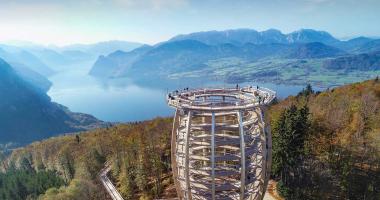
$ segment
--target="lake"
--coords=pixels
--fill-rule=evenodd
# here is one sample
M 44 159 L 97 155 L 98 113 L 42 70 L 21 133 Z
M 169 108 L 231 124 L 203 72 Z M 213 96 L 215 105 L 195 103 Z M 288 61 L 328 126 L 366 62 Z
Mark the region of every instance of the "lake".
M 177 88 L 192 87 L 190 86 L 201 87 L 215 85 L 223 85 L 219 83 L 211 83 L 205 84 L 200 81 L 195 80 L 190 85 L 191 81 L 181 82 L 177 80 L 170 84 L 137 84 L 125 78 L 117 79 L 100 80 L 87 74 L 92 63 L 87 63 L 86 67 L 80 66 L 71 66 L 66 69 L 59 72 L 55 75 L 49 78 L 54 83 L 48 93 L 53 101 L 68 107 L 72 112 L 80 112 L 90 114 L 104 121 L 117 122 L 125 122 L 147 120 L 159 116 L 172 116 L 175 111 L 167 106 L 165 98 L 167 92 Z M 304 86 L 285 85 L 281 85 L 269 83 L 252 83 L 244 83 L 240 86 L 249 85 L 257 85 L 271 89 L 277 92 L 278 98 L 284 98 L 288 96 L 297 94 Z M 324 89 L 322 88 L 315 88 L 318 90 Z

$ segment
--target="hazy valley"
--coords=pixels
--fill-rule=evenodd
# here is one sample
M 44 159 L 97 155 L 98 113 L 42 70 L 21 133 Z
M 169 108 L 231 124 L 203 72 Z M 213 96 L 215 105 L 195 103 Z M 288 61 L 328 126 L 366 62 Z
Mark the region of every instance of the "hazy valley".
M 281 171 L 281 162 L 274 161 L 272 178 L 279 181 L 279 192 L 285 197 L 291 199 L 364 199 L 375 199 L 379 197 L 379 115 L 379 100 L 380 48 L 380 40 L 362 37 L 344 41 L 335 38 L 327 32 L 304 29 L 287 34 L 272 29 L 260 32 L 249 29 L 203 32 L 181 35 L 154 45 L 115 41 L 87 45 L 81 44 L 61 47 L 24 44 L 0 45 L 0 156 L 1 166 L 0 199 L 109 199 L 108 195 L 99 181 L 98 174 L 106 161 L 111 163 L 111 179 L 125 199 L 136 199 L 171 198 L 176 196 L 171 173 L 170 154 L 170 136 L 172 125 L 172 110 L 167 107 L 165 97 L 168 91 L 189 87 L 252 85 L 264 86 L 278 91 L 278 101 L 269 106 L 274 143 L 274 157 L 281 157 L 279 152 L 288 150 L 281 149 L 281 123 L 293 123 L 292 115 L 305 107 L 311 112 L 303 126 L 307 127 L 304 143 L 298 146 L 302 151 L 295 164 L 287 167 L 292 170 Z M 309 83 L 317 91 L 301 90 Z M 281 182 L 284 173 L 289 182 Z
M 80 44 L 60 47 L 54 46 L 42 46 L 28 43 L 0 45 L 0 58 L 4 59 L 1 69 L 7 71 L 1 74 L 4 78 L 1 84 L 5 98 L 2 99 L 4 108 L 2 123 L 7 124 L 1 131 L 4 135 L 2 143 L 22 143 L 44 138 L 56 134 L 85 130 L 107 124 L 88 115 L 71 113 L 68 109 L 92 114 L 106 121 L 117 122 L 143 120 L 158 116 L 170 116 L 170 111 L 166 106 L 163 97 L 167 91 L 187 86 L 197 87 L 211 85 L 258 84 L 278 90 L 280 99 L 296 93 L 309 82 L 318 90 L 377 77 L 380 69 L 380 41 L 375 39 L 360 37 L 345 41 L 338 40 L 327 32 L 304 29 L 287 34 L 273 29 L 260 32 L 250 29 L 237 29 L 235 30 L 200 32 L 184 35 L 179 35 L 171 39 L 152 46 L 143 44 L 120 41 L 112 41 L 86 45 Z M 26 126 L 22 130 L 16 125 L 27 120 L 31 127 Z M 55 101 L 69 107 L 69 108 L 51 102 L 51 98 Z M 38 118 L 38 111 L 45 120 Z M 23 133 L 31 137 L 22 137 Z M 38 122 L 42 125 L 31 125 Z M 7 139 L 6 135 L 14 135 Z M 21 88 L 31 93 L 23 92 Z M 22 93 L 25 97 L 17 96 Z M 14 103 L 18 98 L 19 104 Z M 30 114 L 25 114 L 28 109 Z
M 284 34 L 277 30 L 272 29 L 261 32 L 249 29 L 237 29 L 239 30 L 216 31 L 194 33 L 186 35 L 180 35 L 166 41 L 153 46 L 146 45 L 129 52 L 117 51 L 107 56 L 99 57 L 89 74 L 99 77 L 129 77 L 139 80 L 145 77 L 157 76 L 163 79 L 175 80 L 187 78 L 204 79 L 211 77 L 216 80 L 233 84 L 252 81 L 280 83 L 302 85 L 309 83 L 326 87 L 364 80 L 376 76 L 379 72 L 379 60 L 380 40 L 360 37 L 345 41 L 338 40 L 327 32 L 303 29 L 288 34 Z

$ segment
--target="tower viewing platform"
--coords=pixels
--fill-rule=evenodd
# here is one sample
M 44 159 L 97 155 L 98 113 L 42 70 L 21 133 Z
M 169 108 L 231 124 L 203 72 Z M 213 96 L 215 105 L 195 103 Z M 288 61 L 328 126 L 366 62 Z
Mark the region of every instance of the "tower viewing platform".
M 276 96 L 275 92 L 266 88 L 249 86 L 241 88 L 218 88 L 186 89 L 169 93 L 167 97 L 168 105 L 176 109 L 174 120 L 172 136 L 172 164 L 174 179 L 178 195 L 182 199 L 263 199 L 269 177 L 271 161 L 271 136 L 269 126 L 266 122 L 266 106 L 272 102 Z

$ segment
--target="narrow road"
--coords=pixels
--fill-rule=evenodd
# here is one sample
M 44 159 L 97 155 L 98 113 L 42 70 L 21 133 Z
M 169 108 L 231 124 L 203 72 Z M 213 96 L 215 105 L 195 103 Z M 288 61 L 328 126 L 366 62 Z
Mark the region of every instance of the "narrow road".
M 103 170 L 99 173 L 99 177 L 103 185 L 107 191 L 110 195 L 113 200 L 124 200 L 121 195 L 117 190 L 115 186 L 112 183 L 107 176 L 108 172 L 111 170 L 111 166 L 110 165 L 106 165 L 106 167 L 102 169 Z

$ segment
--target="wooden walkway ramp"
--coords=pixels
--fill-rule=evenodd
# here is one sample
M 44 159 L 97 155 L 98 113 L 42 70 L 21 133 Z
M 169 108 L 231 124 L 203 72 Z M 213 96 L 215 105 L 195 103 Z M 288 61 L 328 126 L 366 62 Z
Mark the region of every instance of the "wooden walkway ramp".
M 107 191 L 112 199 L 115 200 L 124 200 L 120 193 L 117 191 L 116 187 L 115 187 L 107 176 L 107 175 L 111 169 L 111 166 L 108 164 L 106 164 L 105 168 L 103 168 L 99 174 L 99 178 L 102 183 L 104 187 Z

